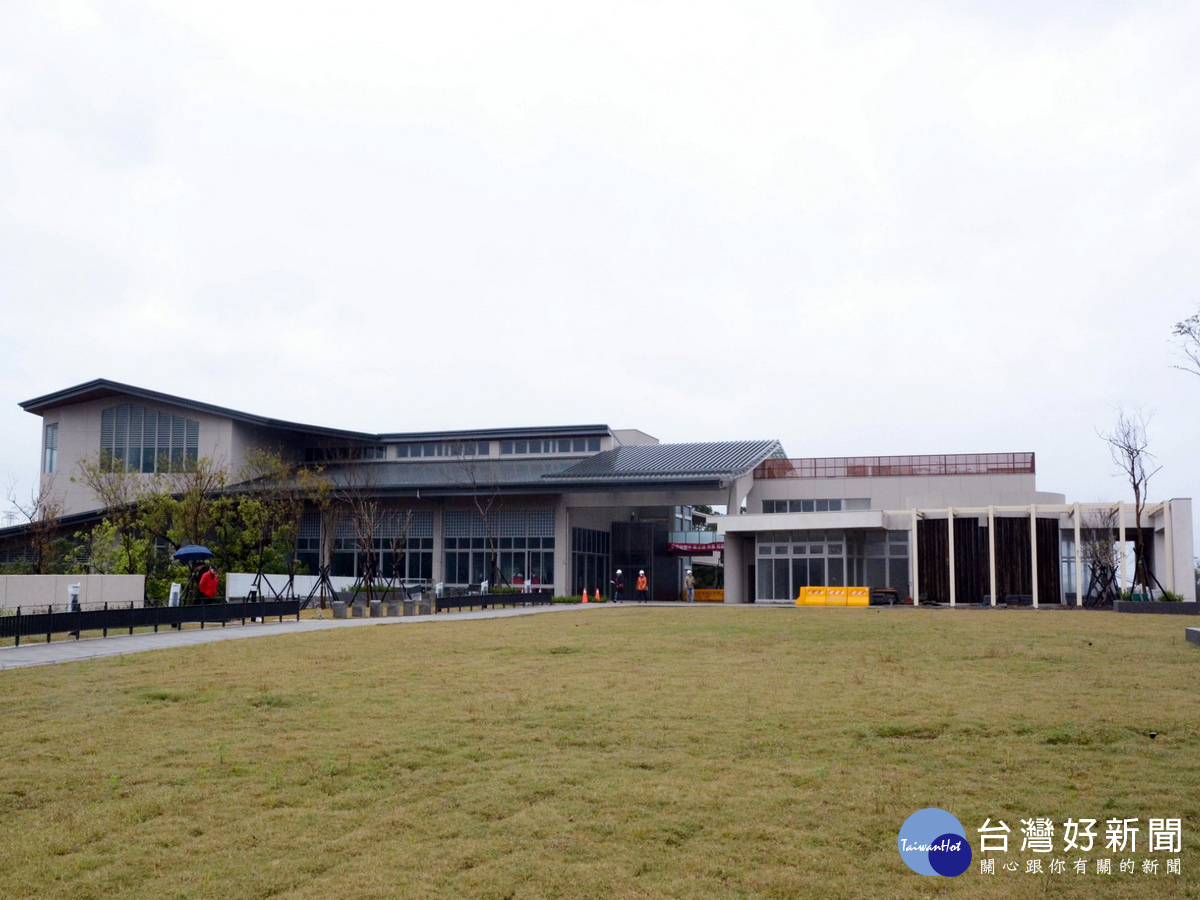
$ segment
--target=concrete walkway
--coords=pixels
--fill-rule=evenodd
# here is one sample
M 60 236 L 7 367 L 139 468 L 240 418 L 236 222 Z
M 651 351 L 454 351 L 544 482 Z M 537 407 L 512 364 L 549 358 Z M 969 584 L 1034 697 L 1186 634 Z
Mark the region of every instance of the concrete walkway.
M 0 648 L 0 670 L 32 667 L 224 641 L 290 634 L 301 634 L 340 628 L 385 626 L 500 618 L 617 607 L 624 604 L 563 604 L 462 612 L 423 616 L 367 618 L 286 620 L 281 623 L 252 624 L 177 631 L 165 628 L 159 632 L 78 640 L 62 640 L 49 643 L 24 643 L 20 647 Z

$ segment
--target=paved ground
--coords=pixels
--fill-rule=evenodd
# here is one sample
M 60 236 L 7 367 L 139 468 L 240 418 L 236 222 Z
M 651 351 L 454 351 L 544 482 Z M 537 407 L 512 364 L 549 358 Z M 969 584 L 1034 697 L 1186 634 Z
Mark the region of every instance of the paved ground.
M 19 647 L 0 648 L 0 670 L 55 664 L 221 641 L 254 638 L 284 634 L 298 634 L 338 628 L 391 626 L 507 617 L 572 611 L 595 610 L 622 604 L 565 604 L 440 614 L 427 616 L 367 618 L 286 620 L 282 623 L 252 624 L 177 631 L 168 629 L 150 633 L 47 643 L 26 643 Z

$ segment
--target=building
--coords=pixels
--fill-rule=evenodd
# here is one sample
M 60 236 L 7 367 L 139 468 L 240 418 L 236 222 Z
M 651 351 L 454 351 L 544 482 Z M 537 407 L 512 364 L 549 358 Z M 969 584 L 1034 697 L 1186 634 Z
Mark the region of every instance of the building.
M 62 499 L 64 519 L 81 520 L 99 512 L 97 500 L 80 480 L 70 480 L 81 460 L 97 460 L 148 477 L 157 471 L 182 469 L 205 457 L 236 473 L 255 449 L 276 452 L 293 462 L 320 464 L 326 475 L 343 486 L 359 485 L 378 497 L 385 516 L 373 535 L 386 572 L 396 532 L 405 532 L 403 574 L 410 579 L 464 588 L 489 579 L 489 544 L 495 539 L 501 578 L 511 584 L 531 583 L 558 593 L 607 592 L 613 569 L 646 570 L 653 599 L 676 599 L 688 555 L 671 551 L 671 534 L 689 534 L 692 503 L 723 506 L 750 488 L 755 468 L 765 459 L 783 455 L 777 440 L 665 444 L 640 431 L 614 429 L 604 424 L 490 429 L 429 433 L 373 433 L 348 431 L 282 421 L 105 380 L 97 380 L 26 401 L 20 406 L 43 419 L 43 483 Z M 364 561 L 352 523 L 342 521 L 336 535 L 322 535 L 319 515 L 310 512 L 301 523 L 298 558 L 312 569 L 327 555 L 334 575 L 361 575 Z
M 727 599 L 763 601 L 793 599 L 804 585 L 850 585 L 893 589 L 900 598 L 954 604 L 998 603 L 1014 597 L 1033 605 L 1075 602 L 1082 571 L 1085 597 L 1091 582 L 1085 554 L 1089 542 L 1109 541 L 1128 550 L 1134 542 L 1135 517 L 1130 503 L 1068 503 L 1063 495 L 1037 490 L 1034 453 L 948 455 L 767 460 L 757 468 L 744 515 L 718 517 L 715 522 L 724 535 Z M 1146 504 L 1141 522 L 1150 568 L 1166 589 L 1195 601 L 1191 499 Z M 1133 582 L 1132 563 L 1125 562 L 1118 574 L 1123 585 Z
M 726 602 L 790 602 L 804 584 L 848 584 L 891 590 L 898 597 L 958 604 L 1025 596 L 1034 604 L 1070 602 L 1076 594 L 1075 573 L 1084 569 L 1079 548 L 1095 531 L 1088 515 L 1116 504 L 1068 505 L 1065 497 L 1036 490 L 1033 453 L 790 460 L 777 440 L 663 444 L 642 431 L 599 424 L 412 433 L 350 431 L 282 421 L 101 379 L 25 401 L 20 406 L 43 419 L 42 484 L 62 498 L 64 518 L 83 521 L 102 512 L 84 483 L 70 478 L 81 460 L 97 460 L 142 476 L 185 468 L 203 456 L 236 473 L 253 450 L 270 450 L 295 463 L 319 464 L 339 484 L 369 491 L 383 512 L 372 553 L 413 580 L 464 587 L 488 580 L 490 544 L 495 543 L 501 580 L 573 594 L 607 588 L 614 569 L 648 572 L 653 600 L 678 599 L 683 571 L 693 557 L 724 551 Z M 1164 587 L 1193 600 L 1191 500 L 1149 504 L 1142 523 L 1153 566 Z M 364 552 L 347 522 L 325 535 L 318 515 L 307 513 L 301 524 L 297 556 L 312 569 L 327 559 L 334 574 L 362 575 Z M 708 518 L 716 533 L 694 524 L 693 506 L 725 507 L 727 514 Z M 1132 540 L 1131 511 L 1119 508 L 1119 540 Z M 403 560 L 389 558 L 403 532 Z

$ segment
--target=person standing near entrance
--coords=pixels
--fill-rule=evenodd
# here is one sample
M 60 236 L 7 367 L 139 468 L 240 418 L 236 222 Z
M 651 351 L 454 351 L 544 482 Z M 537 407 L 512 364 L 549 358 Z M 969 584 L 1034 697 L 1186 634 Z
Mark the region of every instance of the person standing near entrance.
M 622 600 L 625 587 L 623 575 L 621 569 L 617 569 L 614 577 L 611 582 L 613 586 L 613 601 L 618 602 Z
M 693 603 L 695 599 L 695 580 L 691 569 L 687 569 L 685 576 L 684 583 L 686 594 L 686 602 Z
M 644 570 L 639 570 L 639 574 L 636 583 L 637 596 L 639 601 L 644 602 L 648 602 L 648 582 Z

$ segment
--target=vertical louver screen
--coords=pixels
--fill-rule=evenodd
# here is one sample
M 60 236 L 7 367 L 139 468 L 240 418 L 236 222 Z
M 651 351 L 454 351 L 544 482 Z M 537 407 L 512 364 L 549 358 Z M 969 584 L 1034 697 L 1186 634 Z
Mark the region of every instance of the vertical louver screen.
M 105 469 L 147 473 L 177 471 L 184 471 L 194 467 L 198 459 L 198 445 L 199 425 L 198 421 L 131 404 L 122 404 L 102 411 L 101 432 L 101 464 Z

